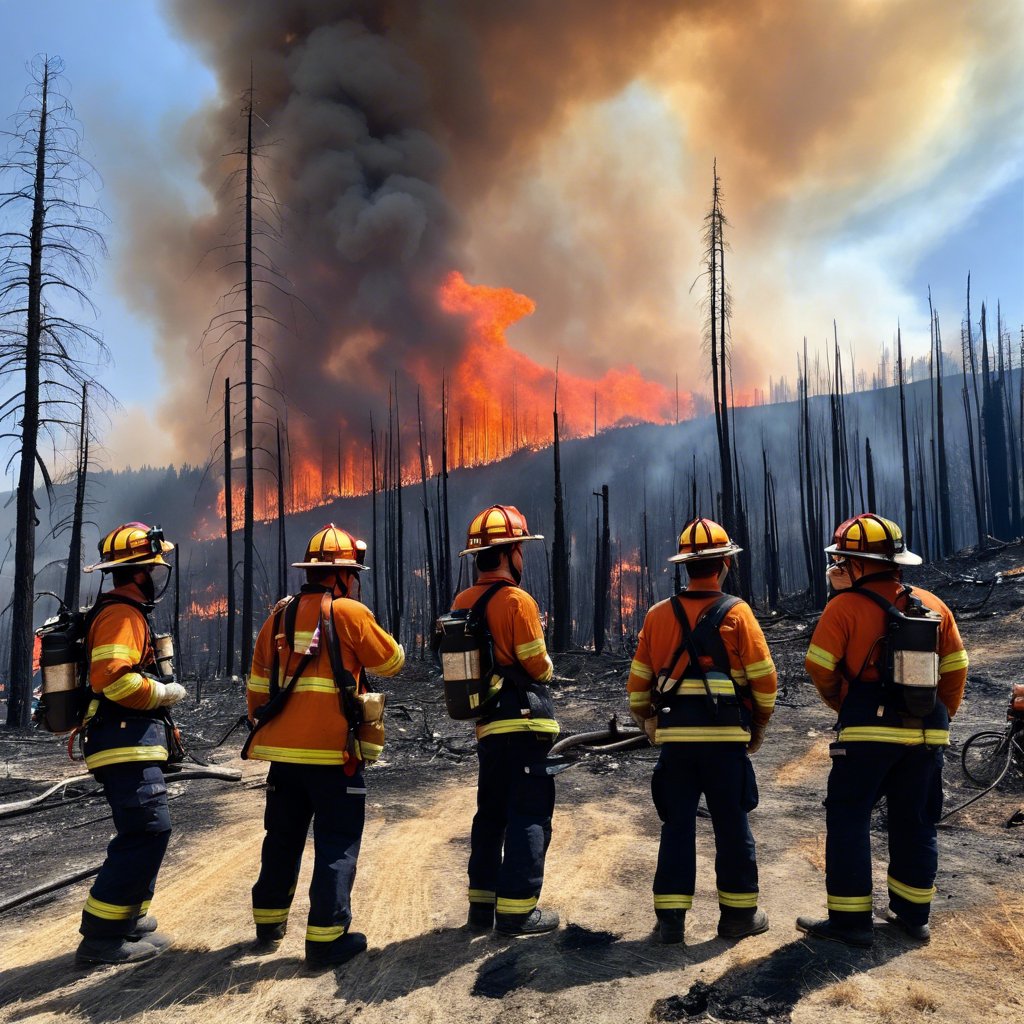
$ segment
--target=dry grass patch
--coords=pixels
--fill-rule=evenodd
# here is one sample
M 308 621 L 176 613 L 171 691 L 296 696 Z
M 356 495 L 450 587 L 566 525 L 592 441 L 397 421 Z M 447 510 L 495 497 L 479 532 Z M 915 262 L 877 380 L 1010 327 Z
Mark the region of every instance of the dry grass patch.
M 980 908 L 970 913 L 956 913 L 949 916 L 937 934 L 938 943 L 933 939 L 932 946 L 949 958 L 990 961 L 992 952 L 1007 954 L 1024 967 L 1024 895 L 1001 896 L 999 902 L 986 908 Z
M 836 1008 L 846 1007 L 855 1009 L 861 1005 L 863 998 L 862 990 L 856 982 L 849 980 L 845 980 L 829 988 L 824 994 L 824 1000 L 830 1006 Z
M 907 995 L 909 1006 L 913 1009 L 923 1013 L 935 1012 L 938 1008 L 939 1004 L 930 991 L 923 986 L 917 983 L 908 985 L 908 991 Z
M 825 870 L 825 833 L 819 833 L 814 836 L 801 840 L 794 845 L 800 855 L 817 871 L 823 874 Z
M 799 785 L 814 777 L 820 777 L 823 781 L 828 771 L 830 737 L 824 736 L 814 741 L 811 747 L 800 756 L 781 765 L 776 772 L 776 783 L 782 787 L 791 787 Z

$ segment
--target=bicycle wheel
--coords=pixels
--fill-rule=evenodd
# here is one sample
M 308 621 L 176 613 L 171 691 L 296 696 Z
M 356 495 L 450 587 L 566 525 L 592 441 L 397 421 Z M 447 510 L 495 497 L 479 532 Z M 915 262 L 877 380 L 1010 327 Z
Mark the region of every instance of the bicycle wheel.
M 980 787 L 986 787 L 993 783 L 1005 766 L 1009 752 L 1009 732 L 984 731 L 972 735 L 965 743 L 962 750 L 961 759 L 963 770 L 969 780 Z

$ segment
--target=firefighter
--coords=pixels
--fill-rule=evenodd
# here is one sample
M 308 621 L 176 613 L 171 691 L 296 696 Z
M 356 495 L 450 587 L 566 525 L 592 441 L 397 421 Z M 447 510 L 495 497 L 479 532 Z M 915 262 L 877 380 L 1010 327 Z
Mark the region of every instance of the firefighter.
M 668 562 L 684 564 L 689 579 L 686 590 L 653 606 L 646 615 L 627 683 L 631 714 L 662 750 L 651 780 L 653 800 L 663 826 L 653 889 L 658 938 L 664 943 L 683 942 L 686 912 L 692 907 L 696 879 L 695 824 L 700 795 L 704 793 L 715 831 L 720 938 L 736 940 L 768 930 L 768 916 L 758 908 L 758 877 L 754 840 L 746 817 L 758 804 L 758 791 L 750 755 L 759 750 L 776 701 L 776 671 L 761 628 L 747 603 L 722 593 L 721 587 L 740 549 L 719 524 L 698 517 L 682 528 L 677 553 Z
M 478 720 L 476 731 L 479 768 L 476 812 L 471 829 L 467 926 L 473 931 L 493 929 L 508 935 L 534 935 L 557 929 L 559 914 L 537 907 L 543 880 L 545 855 L 550 841 L 555 795 L 554 779 L 547 771 L 546 758 L 559 731 L 546 685 L 553 673 L 536 602 L 520 585 L 523 572 L 523 543 L 544 538 L 530 534 L 525 516 L 513 506 L 494 505 L 480 512 L 468 525 L 466 549 L 459 556 L 474 555 L 477 576 L 475 584 L 457 594 L 452 609 L 468 609 L 495 583 L 504 582 L 486 606 L 486 621 L 493 640 L 496 671 L 486 714 Z
M 82 965 L 129 963 L 153 958 L 169 944 L 169 938 L 156 931 L 156 920 L 148 912 L 171 829 L 163 770 L 177 741 L 166 710 L 186 697 L 182 685 L 157 677 L 149 615 L 165 590 L 170 568 L 163 556 L 174 550 L 160 529 L 136 522 L 120 525 L 100 540 L 101 561 L 84 569 L 109 574 L 114 588 L 99 597 L 90 615 L 85 645 L 93 694 L 80 733 L 87 767 L 103 786 L 116 831 L 83 909 L 76 962 Z M 165 576 L 159 589 L 155 575 L 158 571 Z
M 306 581 L 296 597 L 280 602 L 259 632 L 247 685 L 248 711 L 254 727 L 242 756 L 269 761 L 261 869 L 251 893 L 257 945 L 274 950 L 284 937 L 310 823 L 313 827 L 314 861 L 305 944 L 305 959 L 310 966 L 339 966 L 366 949 L 366 936 L 351 930 L 351 894 L 364 823 L 366 791 L 362 768 L 379 753 L 382 736 L 371 745 L 360 740 L 367 726 L 358 726 L 365 688 L 364 671 L 391 677 L 403 669 L 404 648 L 378 624 L 370 611 L 360 600 L 360 573 L 365 570 L 366 544 L 332 523 L 311 536 L 303 560 L 292 565 L 306 570 Z
M 969 662 L 951 611 L 938 597 L 922 589 L 902 585 L 902 566 L 921 564 L 922 558 L 907 549 L 901 529 L 895 522 L 867 512 L 840 523 L 826 552 L 834 559 L 827 575 L 836 594 L 827 604 L 812 635 L 805 666 L 826 705 L 838 713 L 826 799 L 826 863 L 827 919 L 797 918 L 797 929 L 811 935 L 865 948 L 873 941 L 870 823 L 872 809 L 883 795 L 887 803 L 889 920 L 919 942 L 930 939 L 928 922 L 937 868 L 936 824 L 941 815 L 943 751 L 949 743 L 949 722 L 961 703 Z M 937 650 L 937 699 L 931 712 L 917 718 L 900 711 L 884 676 L 888 672 L 883 654 L 887 620 L 886 602 L 904 611 L 915 598 L 939 616 Z M 881 606 L 864 591 L 883 598 Z

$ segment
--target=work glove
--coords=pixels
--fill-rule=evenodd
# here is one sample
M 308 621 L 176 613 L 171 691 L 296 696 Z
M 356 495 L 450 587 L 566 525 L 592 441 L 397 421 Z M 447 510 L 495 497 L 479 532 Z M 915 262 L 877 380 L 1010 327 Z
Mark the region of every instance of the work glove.
M 645 734 L 652 745 L 655 745 L 655 736 L 657 728 L 658 719 L 656 715 L 645 720 L 643 726 Z
M 157 707 L 169 707 L 175 705 L 185 698 L 187 693 L 184 687 L 178 683 L 156 683 L 158 696 Z
M 630 713 L 633 720 L 640 729 L 644 729 L 646 726 L 646 721 L 648 720 L 648 716 L 635 709 L 631 708 Z
M 765 734 L 766 726 L 755 724 L 751 726 L 751 738 L 746 749 L 748 754 L 753 754 L 761 747 Z

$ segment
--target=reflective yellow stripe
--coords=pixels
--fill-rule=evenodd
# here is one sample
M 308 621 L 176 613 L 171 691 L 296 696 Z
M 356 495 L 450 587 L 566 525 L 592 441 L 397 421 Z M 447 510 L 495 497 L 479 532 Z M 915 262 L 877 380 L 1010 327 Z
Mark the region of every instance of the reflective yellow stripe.
M 294 634 L 294 643 L 292 647 L 292 653 L 298 652 L 304 654 L 312 641 L 313 635 L 313 631 L 302 631 L 296 630 Z
M 839 659 L 826 650 L 814 644 L 811 644 L 806 655 L 806 660 L 825 668 L 832 671 L 838 665 Z
M 665 910 L 676 909 L 688 910 L 692 908 L 693 894 L 654 894 L 654 906 L 656 910 L 661 909 Z
M 524 660 L 546 652 L 546 646 L 543 637 L 515 646 L 515 652 L 518 659 Z
M 405 654 L 403 646 L 398 644 L 392 656 L 380 666 L 372 667 L 367 667 L 367 671 L 375 675 L 387 676 L 395 674 L 403 667 L 405 660 Z
M 332 942 L 344 935 L 346 931 L 346 926 L 342 925 L 330 926 L 317 926 L 307 925 L 305 939 L 311 942 Z
M 969 663 L 968 656 L 965 650 L 961 650 L 947 655 L 940 659 L 938 669 L 940 674 L 968 668 Z
M 168 760 L 168 750 L 162 746 L 151 746 L 127 747 L 112 748 L 87 756 L 85 760 L 87 766 L 90 770 L 112 764 L 147 761 L 161 762 Z
M 887 886 L 890 891 L 910 902 L 917 904 L 930 904 L 936 892 L 936 886 L 926 889 L 913 887 L 895 880 L 890 874 L 887 878 Z
M 134 672 L 128 672 L 104 688 L 102 692 L 107 699 L 117 702 L 121 701 L 142 689 L 146 681 L 140 673 Z M 157 693 L 155 686 L 146 707 L 150 710 L 156 706 Z
M 751 693 L 754 702 L 757 706 L 766 710 L 772 710 L 776 704 L 777 694 L 775 690 L 769 693 L 763 693 L 755 689 L 751 688 Z
M 480 903 L 493 905 L 495 903 L 496 895 L 494 891 L 474 889 L 470 888 L 468 891 L 468 899 L 470 903 Z
M 358 744 L 362 760 L 366 762 L 372 762 L 378 759 L 383 750 L 383 745 L 373 744 L 361 739 Z
M 631 707 L 645 707 L 651 703 L 651 696 L 650 691 L 631 691 L 629 694 L 629 702 Z
M 703 680 L 684 679 L 676 690 L 676 694 L 693 695 L 707 695 Z M 735 695 L 735 690 L 732 681 L 708 677 L 709 690 L 714 694 Z M 668 688 L 675 684 L 670 679 Z
M 650 680 L 653 676 L 653 668 L 635 659 L 631 662 L 629 674 L 645 681 Z
M 504 719 L 477 726 L 477 739 L 492 735 L 521 732 L 535 732 L 545 734 L 556 734 L 560 731 L 556 720 L 536 718 L 529 719 L 523 718 L 521 719 Z
M 529 914 L 536 906 L 538 902 L 538 898 L 534 897 L 523 899 L 513 899 L 502 897 L 498 897 L 496 901 L 496 912 L 500 914 Z
M 949 746 L 949 730 L 874 726 L 856 726 L 842 729 L 839 734 L 839 742 L 877 742 L 907 745 Z
M 256 924 L 273 924 L 286 922 L 289 915 L 290 907 L 276 909 L 267 909 L 253 908 L 253 919 Z
M 107 644 L 94 646 L 91 651 L 91 663 L 115 659 L 127 661 L 133 664 L 137 663 L 141 655 L 140 651 L 129 646 L 120 644 Z
M 761 661 L 746 665 L 745 667 L 747 678 L 753 680 L 767 676 L 771 674 L 776 670 L 773 662 L 770 658 Z
M 683 727 L 657 728 L 655 735 L 655 742 L 659 744 L 665 742 L 737 742 L 750 743 L 750 732 L 738 726 L 703 726 L 701 727 Z
M 258 693 L 269 693 L 269 678 L 255 675 L 249 677 L 246 688 L 250 691 Z
M 250 757 L 274 761 L 305 764 L 343 764 L 347 757 L 346 752 L 337 750 L 321 750 L 254 745 L 250 752 Z
M 844 897 L 827 895 L 827 907 L 830 911 L 855 912 L 870 912 L 872 908 L 872 896 L 869 894 L 865 896 Z
M 144 900 L 140 906 L 140 911 L 143 915 L 147 913 L 149 909 L 151 904 L 151 900 Z
M 312 692 L 338 694 L 338 689 L 333 678 L 327 677 L 305 676 L 300 677 L 293 687 L 293 692 Z
M 128 920 L 139 915 L 141 909 L 139 904 L 125 905 L 117 905 L 104 902 L 97 899 L 90 893 L 85 904 L 85 911 L 101 919 L 112 921 Z
M 720 905 L 735 908 L 753 908 L 757 906 L 759 894 L 757 892 L 749 893 L 734 893 L 718 890 L 718 898 Z

